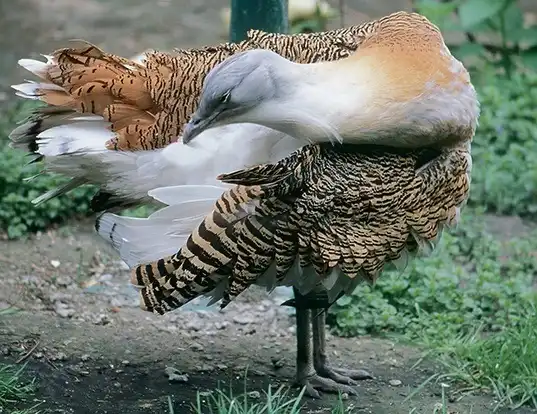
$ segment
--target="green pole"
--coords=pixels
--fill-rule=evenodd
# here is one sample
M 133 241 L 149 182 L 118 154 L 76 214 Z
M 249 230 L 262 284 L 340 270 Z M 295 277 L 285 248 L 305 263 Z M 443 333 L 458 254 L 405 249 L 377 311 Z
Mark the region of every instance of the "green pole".
M 231 0 L 230 41 L 236 43 L 246 39 L 247 31 L 251 29 L 263 30 L 267 32 L 284 33 L 288 32 L 288 0 Z

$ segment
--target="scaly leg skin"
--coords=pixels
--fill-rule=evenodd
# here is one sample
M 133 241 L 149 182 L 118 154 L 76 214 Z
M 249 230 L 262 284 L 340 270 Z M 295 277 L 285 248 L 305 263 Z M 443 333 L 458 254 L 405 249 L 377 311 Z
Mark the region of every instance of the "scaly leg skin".
M 297 358 L 297 373 L 296 382 L 299 387 L 306 387 L 305 391 L 306 395 L 315 398 L 320 398 L 320 391 L 330 393 L 346 393 L 350 395 L 356 395 L 357 391 L 348 385 L 337 382 L 330 378 L 326 378 L 319 375 L 314 368 L 313 363 L 313 355 L 311 345 L 311 315 L 310 310 L 300 306 L 300 301 L 301 297 L 297 291 L 295 291 L 295 297 L 297 302 L 296 311 L 296 316 Z
M 325 328 L 326 314 L 326 310 L 312 310 L 313 348 L 313 365 L 318 375 L 331 379 L 338 383 L 350 385 L 356 385 L 356 380 L 372 379 L 373 377 L 370 373 L 362 369 L 354 370 L 331 367 L 326 352 L 326 333 Z

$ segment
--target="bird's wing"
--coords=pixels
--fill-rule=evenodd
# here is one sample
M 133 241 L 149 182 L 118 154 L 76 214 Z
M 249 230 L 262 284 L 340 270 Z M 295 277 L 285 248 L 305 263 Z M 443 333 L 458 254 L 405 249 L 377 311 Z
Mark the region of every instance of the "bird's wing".
M 387 263 L 405 266 L 409 253 L 413 254 L 437 240 L 443 226 L 454 224 L 468 195 L 471 158 L 467 147 L 459 147 L 444 153 L 425 149 L 405 152 L 384 148 L 311 146 L 300 149 L 276 164 L 258 166 L 221 176 L 223 182 L 238 184 L 224 193 L 204 219 L 196 215 L 199 224 L 189 236 L 184 234 L 173 246 L 182 246 L 174 255 L 172 246 L 166 243 L 166 253 L 159 257 L 154 246 L 160 231 L 151 219 L 133 221 L 107 213 L 101 219 L 113 224 L 120 220 L 125 229 L 115 226 L 114 237 L 122 240 L 123 256 L 134 249 L 129 245 L 133 232 L 138 235 L 136 248 L 145 253 L 128 263 L 133 266 L 132 283 L 141 287 L 142 307 L 161 314 L 179 307 L 198 296 L 205 295 L 212 297 L 212 303 L 221 299 L 223 307 L 252 284 L 260 284 L 270 289 L 278 285 L 292 285 L 307 293 L 320 285 L 328 293 L 327 298 L 333 301 L 343 293 L 352 291 L 360 280 L 374 281 Z M 171 216 L 179 226 L 192 218 L 179 212 Z M 146 235 L 154 228 L 149 239 L 134 227 L 143 222 Z M 110 232 L 98 231 L 106 239 L 110 239 Z

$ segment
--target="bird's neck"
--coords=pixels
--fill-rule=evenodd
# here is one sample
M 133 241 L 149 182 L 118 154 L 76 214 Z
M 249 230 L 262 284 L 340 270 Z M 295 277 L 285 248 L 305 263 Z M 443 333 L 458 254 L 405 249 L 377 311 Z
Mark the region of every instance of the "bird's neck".
M 423 70 L 415 75 L 412 71 L 412 63 L 402 62 L 402 68 L 394 67 L 394 57 L 366 53 L 337 61 L 308 64 L 285 63 L 285 81 L 280 87 L 276 116 L 270 117 L 278 125 L 266 125 L 303 140 L 313 142 L 342 141 L 357 144 L 373 144 L 408 147 L 444 145 L 444 141 L 463 139 L 473 134 L 479 110 L 475 90 L 469 82 L 449 82 L 449 88 L 435 82 L 438 70 Z
M 309 64 L 299 64 L 282 60 L 278 72 L 286 74 L 278 82 L 278 94 L 275 107 L 269 108 L 262 108 L 263 123 L 267 126 L 281 131 L 296 138 L 311 142 L 341 141 L 355 134 L 354 128 L 349 129 L 349 121 L 353 119 L 365 127 L 369 122 L 368 118 L 371 111 L 367 104 L 373 105 L 375 88 L 371 84 L 372 74 L 363 69 L 359 74 L 360 68 L 354 68 L 349 72 L 348 66 L 343 62 L 325 62 Z M 360 139 L 366 139 L 363 135 Z

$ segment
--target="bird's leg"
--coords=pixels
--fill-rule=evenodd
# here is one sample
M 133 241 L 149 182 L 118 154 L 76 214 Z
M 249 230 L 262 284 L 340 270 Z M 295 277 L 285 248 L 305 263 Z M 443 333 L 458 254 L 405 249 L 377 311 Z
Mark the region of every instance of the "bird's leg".
M 330 366 L 326 351 L 326 332 L 325 328 L 326 314 L 326 310 L 312 310 L 313 350 L 313 360 L 314 368 L 317 374 L 323 377 L 329 378 L 338 383 L 352 385 L 356 384 L 355 380 L 373 379 L 372 375 L 363 369 L 354 370 L 334 367 Z
M 297 348 L 297 373 L 296 382 L 298 386 L 302 387 L 306 386 L 305 393 L 314 398 L 320 398 L 320 391 L 332 393 L 346 393 L 350 395 L 355 395 L 357 390 L 347 385 L 339 383 L 330 378 L 326 378 L 318 375 L 314 368 L 311 344 L 311 311 L 304 307 L 300 306 L 303 298 L 296 289 L 295 291 L 296 307 L 296 326 Z

